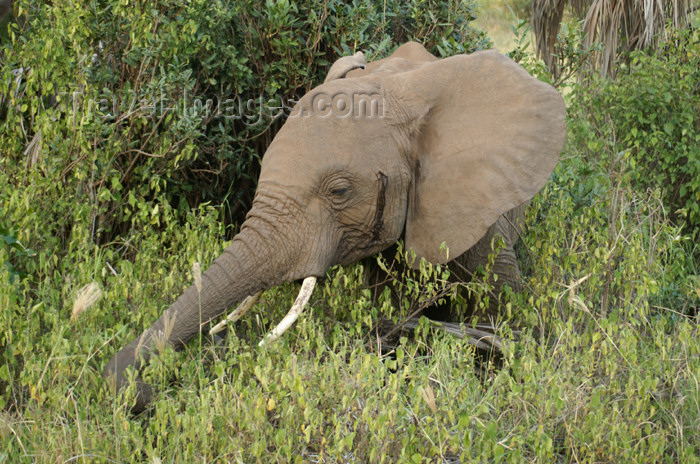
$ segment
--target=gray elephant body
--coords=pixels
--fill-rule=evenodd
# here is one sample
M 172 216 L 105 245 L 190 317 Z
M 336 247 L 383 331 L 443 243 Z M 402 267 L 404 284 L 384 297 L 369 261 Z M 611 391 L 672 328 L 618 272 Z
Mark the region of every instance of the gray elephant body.
M 526 204 L 522 204 L 505 213 L 493 224 L 489 228 L 479 242 L 456 259 L 462 265 L 455 268 L 456 277 L 462 281 L 468 281 L 477 268 L 487 262 L 489 254 L 492 253 L 492 241 L 500 236 L 503 240 L 503 246 L 495 257 L 493 267 L 493 274 L 497 275 L 499 279 L 490 281 L 494 287 L 495 293 L 499 293 L 504 285 L 510 286 L 512 290 L 518 292 L 522 290 L 519 267 L 514 247 L 520 237 L 524 220 L 524 213 Z M 491 305 L 492 316 L 497 306 Z M 462 268 L 467 272 L 459 272 Z
M 565 108 L 561 96 L 550 86 L 531 77 L 517 64 L 492 50 L 438 60 L 417 43 L 407 43 L 383 60 L 368 63 L 358 54 L 333 66 L 332 78 L 312 90 L 300 100 L 264 155 L 255 200 L 237 237 L 202 276 L 201 292 L 190 286 L 153 325 L 113 357 L 104 371 L 119 390 L 127 381 L 124 370 L 132 365 L 138 371 L 159 337 L 175 348 L 181 347 L 213 319 L 246 297 L 284 282 L 323 276 L 331 265 L 353 263 L 387 249 L 401 238 L 418 256 L 434 263 L 446 263 L 456 257 L 467 271 L 472 271 L 489 256 L 491 237 L 501 234 L 506 245 L 497 258 L 498 287 L 504 282 L 519 290 L 519 273 L 513 249 L 525 204 L 542 188 L 556 164 L 565 136 Z M 151 399 L 151 387 L 137 379 L 138 396 L 134 410 L 142 409 Z M 449 257 L 440 244 L 446 243 Z

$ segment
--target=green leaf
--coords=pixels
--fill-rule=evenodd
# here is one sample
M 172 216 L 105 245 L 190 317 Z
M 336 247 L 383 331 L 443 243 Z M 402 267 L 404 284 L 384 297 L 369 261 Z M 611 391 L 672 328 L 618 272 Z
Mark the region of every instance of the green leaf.
M 9 382 L 10 380 L 10 375 L 9 371 L 8 366 L 7 364 L 3 364 L 0 368 L 0 379 L 4 381 Z
M 15 244 L 18 240 L 14 236 L 10 235 L 2 235 L 1 237 L 6 244 L 9 245 Z

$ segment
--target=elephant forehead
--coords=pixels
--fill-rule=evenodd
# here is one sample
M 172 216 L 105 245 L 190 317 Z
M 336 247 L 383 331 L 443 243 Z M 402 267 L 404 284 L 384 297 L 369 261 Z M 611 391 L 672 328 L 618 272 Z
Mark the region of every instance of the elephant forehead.
M 290 119 L 298 118 L 319 118 L 328 121 L 332 124 L 354 119 L 359 120 L 373 120 L 385 118 L 385 94 L 380 84 L 365 78 L 355 78 L 353 79 L 344 79 L 328 82 L 311 90 L 298 101 L 294 109 L 290 115 Z
M 305 172 L 321 169 L 332 169 L 332 165 L 350 165 L 369 160 L 383 153 L 391 152 L 393 148 L 388 127 L 383 123 L 360 118 L 337 119 L 312 116 L 289 119 L 277 134 L 263 158 L 263 171 L 273 167 L 281 169 L 294 167 L 306 169 Z

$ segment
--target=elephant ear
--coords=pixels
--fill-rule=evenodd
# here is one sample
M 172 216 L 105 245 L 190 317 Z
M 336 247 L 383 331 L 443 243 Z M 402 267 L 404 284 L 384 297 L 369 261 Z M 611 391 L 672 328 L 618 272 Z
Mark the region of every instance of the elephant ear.
M 360 51 L 351 56 L 342 57 L 335 61 L 331 67 L 324 81 L 324 83 L 337 79 L 343 78 L 351 71 L 355 69 L 365 69 L 367 63 L 364 54 Z
M 419 68 L 385 78 L 384 85 L 392 124 L 411 139 L 404 148 L 413 166 L 413 182 L 410 188 L 405 228 L 405 242 L 417 255 L 435 263 L 444 263 L 470 249 L 505 212 L 531 199 L 544 185 L 557 163 L 565 138 L 565 106 L 562 98 L 553 87 L 534 78 L 512 60 L 494 51 L 484 51 L 426 63 Z M 450 256 L 440 247 L 444 241 Z

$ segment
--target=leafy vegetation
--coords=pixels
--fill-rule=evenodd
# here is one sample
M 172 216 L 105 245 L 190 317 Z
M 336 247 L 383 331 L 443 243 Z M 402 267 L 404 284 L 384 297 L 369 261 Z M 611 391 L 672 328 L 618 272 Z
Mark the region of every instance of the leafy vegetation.
M 3 264 L 9 273 L 10 275 L 10 282 L 14 283 L 15 279 L 20 276 L 26 275 L 15 267 L 12 263 L 9 255 L 12 254 L 17 258 L 30 257 L 35 254 L 33 250 L 27 248 L 17 239 L 15 231 L 0 226 L 0 246 L 5 249 L 5 253 L 8 255 Z
M 700 229 L 700 85 L 700 31 L 689 29 L 673 33 L 660 53 L 635 52 L 630 55 L 630 63 L 615 80 L 604 80 L 591 76 L 595 82 L 579 88 L 576 109 L 589 127 L 582 134 L 588 138 L 576 140 L 576 144 L 588 148 L 587 160 L 594 154 L 604 153 L 607 168 L 622 170 L 631 177 L 636 190 L 641 191 L 657 189 L 661 191 L 666 213 L 678 223 L 685 223 L 687 232 L 697 240 Z
M 212 95 L 293 96 L 319 81 L 335 56 L 360 49 L 380 57 L 408 38 L 417 37 L 437 54 L 450 55 L 486 46 L 483 35 L 470 28 L 473 5 L 461 2 L 265 2 L 130 2 L 113 0 L 67 5 L 21 1 L 2 51 L 0 150 L 0 397 L 0 462 L 532 462 L 700 462 L 700 352 L 697 313 L 700 297 L 698 254 L 698 88 L 699 49 L 696 30 L 674 36 L 663 53 L 636 53 L 617 82 L 590 76 L 580 81 L 552 79 L 529 51 L 523 33 L 512 55 L 536 76 L 559 85 L 569 106 L 569 139 L 553 177 L 529 208 L 521 255 L 526 289 L 505 302 L 498 334 L 504 342 L 501 360 L 491 359 L 424 320 L 395 344 L 377 335 L 380 318 L 398 322 L 428 302 L 443 299 L 463 306 L 466 293 L 487 295 L 486 278 L 455 286 L 447 281 L 449 269 L 424 265 L 416 273 L 393 273 L 399 301 L 386 292 L 374 299 L 362 264 L 331 269 L 297 325 L 272 347 L 259 350 L 257 342 L 290 305 L 297 290 L 293 283 L 265 292 L 258 306 L 224 341 L 201 337 L 181 352 L 167 351 L 150 363 L 144 375 L 161 390 L 151 411 L 137 418 L 129 414 L 129 394 L 115 399 L 100 377 L 106 361 L 135 334 L 150 325 L 191 280 L 194 263 L 209 264 L 221 251 L 249 204 L 260 157 L 281 122 L 272 103 L 237 118 L 216 118 L 190 101 Z M 571 78 L 588 52 L 576 25 L 566 28 L 560 61 Z M 149 108 L 163 95 L 168 104 L 188 111 L 162 111 Z M 102 297 L 84 297 L 87 284 L 96 284 Z M 379 257 L 365 265 L 390 266 Z

